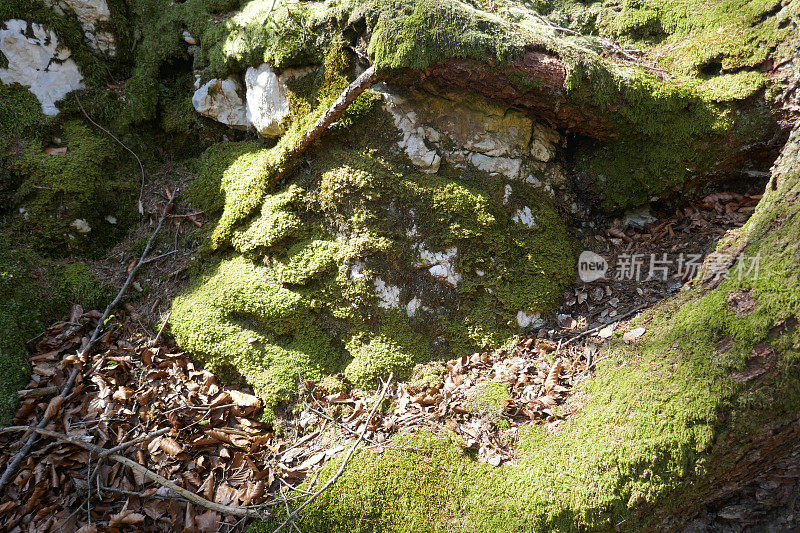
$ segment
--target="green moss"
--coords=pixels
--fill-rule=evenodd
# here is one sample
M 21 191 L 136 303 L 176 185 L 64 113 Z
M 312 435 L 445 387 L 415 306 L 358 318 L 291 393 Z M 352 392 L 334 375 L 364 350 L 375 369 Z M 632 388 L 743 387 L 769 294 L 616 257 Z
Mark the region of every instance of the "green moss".
M 293 238 L 300 238 L 306 231 L 305 225 L 302 220 L 294 211 L 300 205 L 302 190 L 295 185 L 290 185 L 286 190 L 268 197 L 263 203 L 260 216 L 254 218 L 244 229 L 235 231 L 231 239 L 232 247 L 242 253 L 249 253 L 261 248 L 269 249 Z M 296 250 L 294 254 L 295 258 L 285 262 L 284 270 L 289 269 L 286 275 L 291 275 L 291 271 L 296 265 L 297 260 L 301 259 L 300 254 L 301 250 Z M 331 261 L 335 254 L 333 243 L 323 245 L 331 248 L 323 263 L 327 264 Z M 311 276 L 315 272 L 311 272 L 306 275 Z M 303 272 L 308 272 L 307 267 Z
M 3 134 L 3 138 L 0 143 L 8 142 L 12 138 L 35 134 L 35 129 L 43 123 L 46 119 L 42 113 L 40 104 L 36 97 L 25 87 L 18 84 L 8 85 L 0 83 L 0 130 Z M 4 148 L 1 143 L 0 148 Z
M 765 85 L 761 73 L 745 72 L 706 79 L 682 78 L 679 82 L 666 83 L 644 72 L 630 68 L 609 70 L 602 66 L 590 64 L 572 70 L 567 83 L 569 98 L 576 103 L 588 101 L 601 110 L 620 135 L 603 143 L 596 151 L 583 151 L 578 160 L 579 166 L 599 179 L 598 185 L 604 195 L 604 208 L 618 210 L 646 203 L 666 192 L 679 191 L 690 185 L 696 187 L 705 183 L 710 175 L 722 171 L 719 166 L 732 146 L 747 146 L 761 141 L 775 119 L 768 105 L 754 96 Z M 749 98 L 753 103 L 743 110 L 739 102 Z
M 246 156 L 259 150 L 259 145 L 253 142 L 232 142 L 213 145 L 204 152 L 199 162 L 196 177 L 187 192 L 187 198 L 194 206 L 214 215 L 219 214 L 225 206 L 225 189 L 249 170 L 248 163 L 252 160 Z
M 92 131 L 85 123 L 70 120 L 63 126 L 62 141 L 67 150 L 65 155 L 49 155 L 44 152 L 44 144 L 37 141 L 30 141 L 20 156 L 9 161 L 9 170 L 18 177 L 20 184 L 14 196 L 15 215 L 14 224 L 26 241 L 42 252 L 52 255 L 61 255 L 71 252 L 99 253 L 118 240 L 133 220 L 137 185 L 131 177 L 134 173 L 132 166 L 119 163 L 123 158 L 113 141 Z
M 406 389 L 413 394 L 417 394 L 431 387 L 433 387 L 441 383 L 448 370 L 442 362 L 437 361 L 428 363 L 416 365 L 412 370 L 412 374 L 406 384 Z
M 511 400 L 508 383 L 485 382 L 477 385 L 468 393 L 466 400 L 466 406 L 468 410 L 474 414 L 488 418 L 498 425 L 502 419 L 503 409 L 507 403 Z
M 781 22 L 785 19 L 775 15 L 782 6 L 779 0 L 715 0 L 701 5 L 685 0 L 654 1 L 643 0 L 632 2 L 622 2 L 622 10 L 608 10 L 600 29 L 614 37 L 631 41 L 637 44 L 660 44 L 664 50 L 660 60 L 663 65 L 680 73 L 697 74 L 719 70 L 731 72 L 747 68 L 753 68 L 764 62 L 780 43 L 789 37 L 789 27 Z
M 292 398 L 296 392 L 296 382 L 299 371 L 308 379 L 319 379 L 323 370 L 330 371 L 337 362 L 337 351 L 328 338 L 312 321 L 308 302 L 297 293 L 283 287 L 274 279 L 270 268 L 255 265 L 240 257 L 223 261 L 210 270 L 205 278 L 192 290 L 175 300 L 173 307 L 172 331 L 179 343 L 197 354 L 210 369 L 231 369 L 244 377 L 270 404 Z
M 526 42 L 521 36 L 513 31 L 508 23 L 501 18 L 473 8 L 462 2 L 422 0 L 407 0 L 400 2 L 388 2 L 381 0 L 361 2 L 351 18 L 365 16 L 368 27 L 373 28 L 368 50 L 378 70 L 406 68 L 420 70 L 449 58 L 491 59 L 508 62 L 519 56 Z
M 404 380 L 409 377 L 411 370 L 415 364 L 430 359 L 430 344 L 425 338 L 413 331 L 406 316 L 400 312 L 389 313 L 381 323 L 381 327 L 376 331 L 372 329 L 355 333 L 346 347 L 353 359 L 346 368 L 345 377 L 353 383 L 360 384 L 374 384 L 380 379 L 384 379 L 392 372 L 397 380 Z
M 68 311 L 69 304 L 80 303 L 87 309 L 97 308 L 109 297 L 83 264 L 50 262 L 22 248 L 14 248 L 6 235 L 0 235 L 0 424 L 9 424 L 18 406 L 16 391 L 26 386 L 29 375 L 27 342 L 41 333 L 48 323 Z
M 494 478 L 493 472 L 490 467 L 475 469 L 473 460 L 464 453 L 456 437 L 423 434 L 413 437 L 398 437 L 391 442 L 395 447 L 387 449 L 383 460 L 374 453 L 360 451 L 336 484 L 349 487 L 347 492 L 337 492 L 333 498 L 330 491 L 324 491 L 313 507 L 336 509 L 340 531 L 349 523 L 352 531 L 425 531 L 465 529 L 469 526 L 460 519 L 466 509 L 479 505 L 473 498 L 469 484 L 481 484 L 481 477 Z M 333 525 L 316 512 L 300 514 L 306 531 L 325 531 Z M 278 514 L 273 522 L 253 525 L 252 532 L 270 532 L 282 522 L 282 517 Z M 333 461 L 323 469 L 322 478 L 330 476 L 339 461 Z M 403 447 L 412 448 L 418 452 L 404 452 Z

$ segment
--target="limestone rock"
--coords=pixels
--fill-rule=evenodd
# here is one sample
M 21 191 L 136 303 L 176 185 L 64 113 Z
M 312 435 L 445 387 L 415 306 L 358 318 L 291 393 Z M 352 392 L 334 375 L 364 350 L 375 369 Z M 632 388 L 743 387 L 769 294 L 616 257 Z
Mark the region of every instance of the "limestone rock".
M 0 27 L 0 50 L 8 61 L 8 67 L 0 69 L 0 81 L 6 84 L 18 83 L 27 87 L 41 101 L 43 113 L 50 116 L 58 114 L 58 108 L 54 104 L 70 92 L 84 87 L 83 78 L 76 63 L 70 58 L 71 51 L 60 44 L 56 35 L 53 31 L 45 29 L 41 24 L 28 22 L 18 19 L 4 21 Z
M 555 158 L 559 136 L 553 129 L 533 121 L 518 110 L 487 101 L 475 96 L 467 97 L 457 94 L 435 94 L 422 90 L 412 90 L 399 95 L 393 87 L 378 85 L 377 90 L 384 94 L 385 104 L 402 136 L 398 144 L 415 166 L 428 173 L 436 173 L 443 158 L 458 166 L 470 164 L 487 173 L 512 179 L 522 179 L 534 172 L 543 176 L 541 181 L 545 181 L 546 164 Z
M 87 44 L 93 50 L 112 57 L 116 54 L 116 46 L 114 36 L 109 31 L 101 29 L 101 23 L 108 21 L 112 15 L 106 0 L 49 0 L 50 6 L 59 12 L 64 13 L 71 12 L 75 14 L 81 24 Z
M 428 147 L 425 142 L 426 137 L 432 140 L 436 138 L 438 140 L 435 130 L 425 131 L 419 123 L 417 115 L 403 98 L 391 93 L 384 93 L 386 107 L 393 117 L 395 125 L 401 133 L 402 138 L 399 142 L 399 146 L 406 154 L 414 165 L 428 173 L 436 173 L 440 166 L 441 158 L 437 151 Z
M 533 134 L 530 151 L 532 156 L 539 161 L 546 163 L 553 159 L 556 153 L 556 145 L 561 139 L 556 131 L 538 123 L 534 125 Z
M 233 76 L 222 80 L 216 78 L 209 81 L 196 90 L 192 98 L 192 103 L 196 111 L 200 114 L 232 127 L 244 129 L 250 125 L 247 114 L 247 109 L 244 102 L 239 95 L 241 88 L 240 84 Z
M 290 116 L 289 101 L 287 95 L 286 81 L 296 77 L 300 77 L 312 72 L 312 68 L 298 69 L 287 69 L 279 75 L 275 73 L 269 65 L 263 64 L 257 68 L 249 67 L 245 74 L 247 115 L 248 120 L 263 137 L 278 137 L 284 133 Z

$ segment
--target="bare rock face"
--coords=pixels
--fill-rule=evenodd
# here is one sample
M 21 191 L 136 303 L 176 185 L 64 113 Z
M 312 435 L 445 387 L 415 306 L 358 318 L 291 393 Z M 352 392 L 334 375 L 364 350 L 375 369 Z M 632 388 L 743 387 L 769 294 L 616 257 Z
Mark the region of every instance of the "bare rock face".
M 290 111 L 285 84 L 269 65 L 264 64 L 256 68 L 251 67 L 247 69 L 245 76 L 247 107 L 246 111 L 248 119 L 260 134 L 265 137 L 279 137 L 285 130 L 290 115 Z
M 216 78 L 209 81 L 196 90 L 192 98 L 192 104 L 197 112 L 203 115 L 234 128 L 246 129 L 249 125 L 247 110 L 244 102 L 240 96 L 241 86 L 237 79 L 232 76 L 222 80 Z
M 554 158 L 560 137 L 556 131 L 543 124 L 536 123 L 518 110 L 498 105 L 474 96 L 467 98 L 458 94 L 437 95 L 423 91 L 409 91 L 401 95 L 386 87 L 382 87 L 386 105 L 403 137 L 399 144 L 414 165 L 427 172 L 436 173 L 442 157 L 459 167 L 468 163 L 485 172 L 512 180 L 532 181 L 531 174 L 542 174 L 545 164 Z
M 248 68 L 245 74 L 247 115 L 249 121 L 261 136 L 271 138 L 278 137 L 284 133 L 290 121 L 291 113 L 289 104 L 287 83 L 291 80 L 305 76 L 315 71 L 315 67 L 285 69 L 277 75 L 267 63 L 256 68 L 252 67 Z
M 414 166 L 427 173 L 437 173 L 443 160 L 457 167 L 469 166 L 511 182 L 520 182 L 546 193 L 563 207 L 563 212 L 574 214 L 579 210 L 571 187 L 565 176 L 562 163 L 557 156 L 562 140 L 561 134 L 547 124 L 532 119 L 519 110 L 486 100 L 478 96 L 455 93 L 435 93 L 424 89 L 405 90 L 380 84 L 376 89 L 382 93 L 386 107 L 401 135 L 398 145 Z M 507 185 L 506 196 L 512 195 L 513 186 Z M 527 217 L 519 216 L 529 226 Z
M 83 29 L 86 42 L 93 51 L 112 57 L 116 54 L 116 46 L 114 37 L 112 33 L 102 28 L 102 24 L 110 19 L 111 13 L 106 0 L 49 0 L 50 7 L 61 13 L 73 12 L 80 22 Z
M 84 87 L 83 78 L 76 63 L 70 58 L 71 51 L 60 44 L 56 35 L 53 31 L 45 29 L 41 24 L 33 23 L 18 19 L 4 21 L 0 26 L 0 50 L 7 59 L 8 67 L 0 69 L 0 81 L 6 84 L 18 83 L 27 87 L 41 101 L 43 114 L 56 115 L 59 111 L 55 104 L 70 92 Z

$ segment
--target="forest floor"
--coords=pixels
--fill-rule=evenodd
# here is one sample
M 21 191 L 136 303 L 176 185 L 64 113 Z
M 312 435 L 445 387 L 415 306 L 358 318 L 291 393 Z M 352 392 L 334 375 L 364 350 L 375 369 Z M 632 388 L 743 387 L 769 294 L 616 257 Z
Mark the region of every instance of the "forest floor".
M 151 256 L 164 256 L 144 269 L 134 286 L 133 299 L 110 318 L 75 390 L 60 407 L 59 415 L 47 428 L 69 438 L 104 448 L 123 447 L 120 453 L 174 483 L 219 505 L 256 508 L 267 513 L 287 500 L 302 500 L 318 488 L 315 472 L 363 435 L 365 445 L 379 452 L 390 447 L 393 434 L 418 430 L 456 432 L 476 459 L 497 466 L 515 464 L 515 444 L 522 426 L 542 423 L 553 433 L 566 418 L 580 411 L 584 399 L 573 393 L 579 383 L 591 379 L 596 363 L 604 357 L 605 343 L 615 330 L 624 331 L 624 341 L 636 343 L 644 328 L 629 329 L 628 322 L 644 309 L 681 290 L 723 233 L 744 224 L 761 196 L 745 193 L 716 192 L 671 212 L 646 213 L 608 222 L 599 230 L 582 238 L 581 245 L 608 261 L 607 277 L 588 283 L 577 281 L 567 292 L 556 323 L 506 349 L 417 366 L 410 381 L 391 384 L 377 414 L 371 417 L 378 392 L 349 389 L 338 376 L 316 383 L 300 380 L 297 402 L 279 413 L 278 420 L 269 425 L 260 421 L 261 400 L 246 389 L 225 387 L 213 374 L 198 367 L 163 331 L 172 298 L 185 287 L 205 223 L 204 216 L 177 202 Z M 245 529 L 247 520 L 185 501 L 176 492 L 115 461 L 92 464 L 90 451 L 79 445 L 42 437 L 24 463 L 0 505 L 0 526 L 5 531 L 236 531 Z M 77 361 L 73 353 L 87 342 L 101 314 L 75 306 L 68 320 L 56 323 L 32 343 L 32 375 L 14 424 L 30 426 L 42 415 Z M 183 188 L 192 175 L 177 166 L 166 165 L 144 193 L 146 218 L 138 230 L 92 267 L 105 282 L 119 288 L 175 186 Z M 722 510 L 693 524 L 699 532 L 716 520 L 745 520 L 747 506 Z M 21 444 L 21 432 L 0 434 L 0 462 L 5 463 Z

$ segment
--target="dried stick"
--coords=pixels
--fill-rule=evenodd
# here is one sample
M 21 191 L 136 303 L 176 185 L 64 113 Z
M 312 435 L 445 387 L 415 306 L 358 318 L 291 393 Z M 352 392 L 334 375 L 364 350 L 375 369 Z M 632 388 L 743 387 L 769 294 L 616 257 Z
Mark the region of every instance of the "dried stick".
M 343 473 L 358 446 L 364 438 L 366 433 L 368 424 L 383 401 L 393 378 L 393 372 L 387 380 L 383 388 L 381 395 L 369 414 L 366 420 L 364 428 L 356 441 L 353 445 L 337 471 L 322 487 L 307 500 L 291 513 L 286 520 L 275 529 L 272 533 L 277 533 L 285 526 L 290 523 L 294 524 L 294 521 L 299 513 L 339 479 Z
M 608 324 L 602 324 L 599 326 L 584 331 L 569 339 L 563 343 L 562 347 L 567 345 L 575 341 L 599 330 L 609 325 L 614 323 L 618 323 L 641 310 L 647 306 L 647 304 L 642 304 L 627 312 L 621 316 L 617 317 L 615 321 Z M 650 305 L 654 305 L 659 302 L 655 302 Z
M 349 85 L 329 108 L 305 134 L 297 146 L 293 149 L 290 162 L 286 164 L 284 170 L 275 174 L 271 179 L 269 185 L 273 186 L 283 178 L 288 172 L 294 168 L 299 161 L 299 156 L 333 124 L 340 119 L 351 103 L 355 100 L 366 90 L 379 81 L 379 77 L 376 73 L 374 66 L 370 66 Z
M 49 386 L 47 387 L 36 388 L 30 389 L 26 389 L 18 391 L 17 394 L 20 399 L 31 397 L 47 396 L 52 394 L 56 394 L 60 391 L 57 386 Z
M 138 463 L 128 458 L 96 445 L 53 431 L 36 427 L 32 428 L 28 426 L 11 426 L 0 429 L 0 433 L 20 431 L 30 431 L 78 446 L 100 457 L 107 457 L 112 460 L 129 467 L 155 482 L 169 489 L 192 503 L 223 514 L 242 517 L 265 519 L 270 517 L 255 509 L 217 504 L 193 493 L 183 488 L 150 470 Z
M 97 341 L 108 317 L 113 309 L 117 305 L 124 295 L 143 262 L 139 260 L 129 274 L 121 289 L 105 310 L 85 347 L 78 352 L 78 359 L 83 360 Z M 37 432 L 31 427 L 31 433 L 23 446 L 6 466 L 5 470 L 0 478 L 0 494 L 4 490 L 24 458 L 31 450 L 36 439 Z M 177 188 L 170 197 L 157 226 L 147 242 L 141 257 L 145 258 L 149 252 L 156 235 L 160 232 L 171 205 L 174 201 L 179 190 Z M 72 370 L 60 393 L 62 400 L 67 398 L 71 391 L 79 374 L 82 370 L 82 365 L 75 365 Z M 49 423 L 51 418 L 47 411 L 35 428 L 42 429 Z
M 116 454 L 111 454 L 108 458 L 129 467 L 155 482 L 171 490 L 190 502 L 203 507 L 220 513 L 224 515 L 263 519 L 269 518 L 268 514 L 266 514 L 255 509 L 217 504 L 193 493 L 181 487 L 132 460 L 126 457 Z
M 87 476 L 89 487 L 98 474 L 99 474 L 100 468 L 104 459 L 113 454 L 118 453 L 128 448 L 137 444 L 151 440 L 159 436 L 165 435 L 171 431 L 171 428 L 164 428 L 138 437 L 132 440 L 124 442 L 110 449 L 108 449 L 99 454 L 98 460 L 93 471 L 90 467 Z

